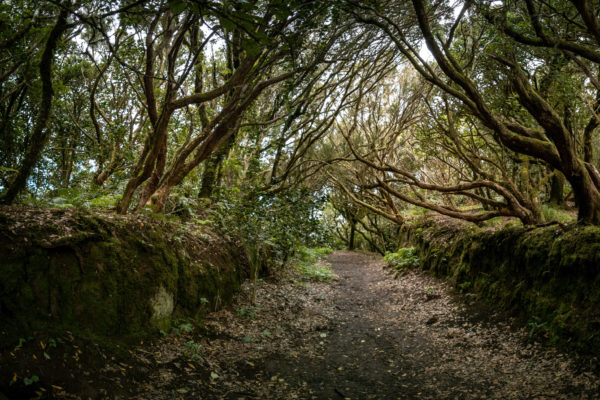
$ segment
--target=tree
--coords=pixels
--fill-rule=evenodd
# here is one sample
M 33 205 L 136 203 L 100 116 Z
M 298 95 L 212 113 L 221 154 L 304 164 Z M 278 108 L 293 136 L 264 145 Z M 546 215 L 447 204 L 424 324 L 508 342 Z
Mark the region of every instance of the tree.
M 188 174 L 205 160 L 224 142 L 235 134 L 247 109 L 265 89 L 291 78 L 302 71 L 313 68 L 326 51 L 328 38 L 321 42 L 325 47 L 321 49 L 319 44 L 312 57 L 297 57 L 307 32 L 304 27 L 314 23 L 323 14 L 323 6 L 299 2 L 290 10 L 278 2 L 268 3 L 240 3 L 239 8 L 231 11 L 223 4 L 211 3 L 197 9 L 181 10 L 177 13 L 167 6 L 163 7 L 148 21 L 144 31 L 145 41 L 145 70 L 143 80 L 143 95 L 152 129 L 148 134 L 142 153 L 135 166 L 118 208 L 121 213 L 126 212 L 134 194 L 141 185 L 146 183 L 138 202 L 138 209 L 150 200 L 157 210 L 162 209 L 172 188 L 181 183 Z M 168 135 L 174 114 L 179 115 L 193 105 L 199 107 L 222 98 L 224 103 L 214 105 L 215 115 L 211 118 L 202 118 L 204 123 L 198 133 L 192 126 L 190 133 L 169 162 Z M 228 70 L 222 83 L 217 83 L 213 71 L 212 88 L 208 89 L 204 77 L 193 77 L 192 70 L 201 71 L 204 63 L 204 51 L 211 37 L 221 33 L 228 44 Z M 194 27 L 194 19 L 200 17 L 199 12 L 212 31 L 205 39 L 191 39 L 195 35 L 203 36 L 202 31 Z M 164 64 L 158 65 L 154 56 L 163 52 Z M 158 88 L 165 94 L 159 99 L 157 93 Z M 183 68 L 177 67 L 182 60 L 186 60 Z
M 525 7 L 517 9 L 515 17 L 527 18 L 536 38 L 532 42 L 526 34 L 520 39 L 506 29 L 510 24 L 500 24 L 501 29 L 487 21 L 498 12 L 508 16 L 508 10 L 514 10 L 513 3 L 503 4 L 497 11 L 494 3 L 466 3 L 456 19 L 451 16 L 451 8 L 444 2 L 432 8 L 422 0 L 413 0 L 411 10 L 390 7 L 394 12 L 382 13 L 383 7 L 388 3 L 381 3 L 374 7 L 352 3 L 356 19 L 384 31 L 396 47 L 425 79 L 462 103 L 494 136 L 499 143 L 513 151 L 545 162 L 548 166 L 561 172 L 572 187 L 579 206 L 579 221 L 600 224 L 600 175 L 594 165 L 585 161 L 571 133 L 565 124 L 564 111 L 542 96 L 531 71 L 531 59 L 548 66 L 554 57 L 568 57 L 567 51 L 591 61 L 595 60 L 595 54 L 589 46 L 583 46 L 576 40 L 562 39 L 561 35 L 566 35 L 576 23 L 559 16 L 560 28 L 554 37 L 540 38 L 546 34 L 539 27 L 544 24 L 537 18 L 540 14 L 530 10 L 547 7 L 529 0 L 515 3 Z M 516 116 L 494 107 L 489 88 L 499 84 L 508 89 L 507 99 L 517 102 L 525 113 Z M 584 7 L 575 7 L 576 18 L 583 21 L 591 33 L 594 23 L 590 15 L 582 11 Z M 419 53 L 419 40 L 424 40 L 436 64 L 431 66 Z M 494 70 L 500 69 L 503 75 L 494 74 L 494 80 L 488 80 L 483 71 L 490 61 L 494 60 Z M 409 12 L 409 19 L 400 17 L 400 11 Z M 544 47 L 544 53 L 535 51 L 540 47 Z M 434 23 L 435 20 L 451 21 L 444 23 Z M 522 9 L 529 10 L 523 16 Z M 550 44 L 557 45 L 550 50 Z M 415 28 L 409 26 L 413 21 Z
M 53 62 L 56 50 L 63 35 L 69 28 L 67 19 L 70 12 L 68 2 L 58 12 L 54 24 L 50 29 L 45 40 L 39 63 L 39 78 L 42 87 L 36 119 L 31 134 L 28 138 L 27 149 L 23 155 L 17 172 L 8 183 L 0 198 L 0 202 L 6 204 L 12 204 L 18 195 L 25 187 L 28 179 L 40 156 L 49 136 L 48 124 L 51 114 L 54 94 L 53 81 Z M 27 46 L 20 46 L 19 39 L 28 40 L 27 33 L 31 30 L 32 20 L 25 27 L 14 36 L 5 41 L 2 47 L 6 48 L 12 46 L 26 48 L 26 53 L 31 54 L 32 48 Z M 26 62 L 22 59 L 14 59 L 6 71 L 3 71 L 3 80 L 11 80 L 10 78 L 19 72 L 19 67 Z M 11 114 L 16 99 L 24 94 L 20 94 L 15 98 L 9 91 L 9 106 L 5 109 L 5 113 Z M 26 81 L 20 81 L 11 91 L 22 91 L 21 85 Z M 7 120 L 3 125 L 3 130 L 6 129 Z

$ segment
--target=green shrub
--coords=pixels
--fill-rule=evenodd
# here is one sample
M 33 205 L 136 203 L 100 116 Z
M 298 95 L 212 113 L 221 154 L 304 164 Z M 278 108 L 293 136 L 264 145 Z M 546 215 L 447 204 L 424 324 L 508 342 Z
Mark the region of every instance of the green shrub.
M 327 247 L 313 248 L 301 247 L 296 250 L 294 262 L 296 267 L 306 279 L 321 282 L 333 280 L 337 280 L 339 278 L 333 272 L 328 265 L 321 261 L 334 250 Z
M 568 223 L 575 222 L 576 218 L 575 214 L 562 209 L 556 208 L 549 204 L 545 204 L 541 206 L 541 207 L 545 222 L 551 222 L 555 221 L 561 223 Z
M 332 249 L 328 247 L 315 247 L 317 248 L 299 247 L 296 252 L 296 257 L 298 260 L 307 262 L 314 263 L 324 258 L 328 255 L 332 253 Z
M 269 257 L 261 260 L 271 268 L 283 267 L 291 261 L 298 249 L 298 245 L 316 246 L 329 245 L 333 236 L 331 230 L 322 223 L 318 216 L 326 199 L 325 195 L 315 198 L 309 188 L 300 188 L 279 193 L 263 193 L 259 188 L 249 189 L 232 188 L 219 194 L 219 200 L 213 205 L 214 209 L 207 215 L 213 221 L 216 228 L 222 227 L 229 234 L 241 237 L 243 242 L 247 245 L 258 244 Z
M 307 279 L 313 281 L 324 282 L 338 279 L 338 276 L 326 265 L 321 264 L 317 263 L 299 263 L 298 267 L 303 276 Z
M 121 196 L 117 196 L 112 194 L 106 194 L 108 195 L 103 195 L 90 200 L 88 201 L 90 207 L 97 208 L 114 208 L 117 204 L 121 198 Z
M 419 259 L 417 255 L 415 247 L 408 247 L 406 248 L 402 248 L 397 251 L 393 253 L 389 252 L 386 253 L 383 259 L 388 265 L 394 269 L 394 276 L 397 276 L 403 273 L 410 268 L 415 268 L 419 266 Z

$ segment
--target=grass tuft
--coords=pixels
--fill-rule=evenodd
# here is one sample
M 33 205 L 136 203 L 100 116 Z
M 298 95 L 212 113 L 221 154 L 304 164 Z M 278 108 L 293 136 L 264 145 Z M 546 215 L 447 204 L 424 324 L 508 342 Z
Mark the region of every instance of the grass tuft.
M 294 262 L 295 266 L 301 273 L 305 279 L 320 282 L 325 282 L 339 279 L 337 275 L 332 271 L 329 264 L 324 261 L 324 258 L 333 251 L 331 248 L 310 248 L 302 247 L 297 250 Z

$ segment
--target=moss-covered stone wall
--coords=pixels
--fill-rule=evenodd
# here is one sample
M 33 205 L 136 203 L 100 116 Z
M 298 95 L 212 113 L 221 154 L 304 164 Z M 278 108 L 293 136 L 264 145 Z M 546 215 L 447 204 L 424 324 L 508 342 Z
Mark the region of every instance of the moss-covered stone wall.
M 193 317 L 225 304 L 250 272 L 243 247 L 232 239 L 198 225 L 159 221 L 148 217 L 105 215 L 70 209 L 61 210 L 0 207 L 0 341 L 14 342 L 15 335 L 27 336 L 35 330 L 66 329 L 101 337 L 139 337 L 166 324 L 173 318 Z
M 413 246 L 417 248 L 422 268 L 433 272 L 438 276 L 449 278 L 460 291 L 475 294 L 518 317 L 530 327 L 531 332 L 551 343 L 566 345 L 600 356 L 600 227 L 588 226 L 568 226 L 552 225 L 538 228 L 524 227 L 505 229 L 497 231 L 481 229 L 469 224 L 430 222 L 403 225 L 400 240 L 401 247 Z

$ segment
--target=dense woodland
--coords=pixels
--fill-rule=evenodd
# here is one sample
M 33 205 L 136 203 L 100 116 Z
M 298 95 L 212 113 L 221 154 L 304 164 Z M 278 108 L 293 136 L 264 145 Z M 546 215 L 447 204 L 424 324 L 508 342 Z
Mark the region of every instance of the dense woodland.
M 575 220 L 588 224 L 600 224 L 600 117 L 600 5 L 592 0 L 340 1 L 299 0 L 43 1 L 12 0 L 0 2 L 0 183 L 2 203 L 65 207 L 108 208 L 120 214 L 143 212 L 215 221 L 275 247 L 285 258 L 295 242 L 341 241 L 384 252 L 402 221 L 425 210 L 482 224 L 509 220 L 529 225 Z
M 600 0 L 0 0 L 0 398 L 241 399 L 345 398 L 576 399 L 600 396 Z

